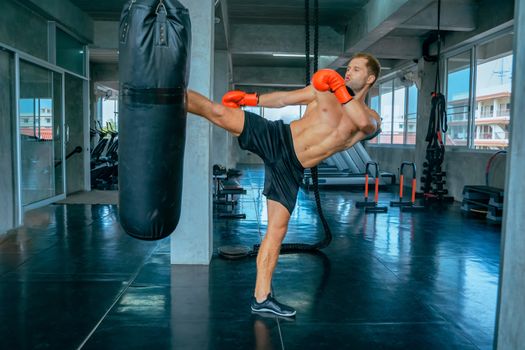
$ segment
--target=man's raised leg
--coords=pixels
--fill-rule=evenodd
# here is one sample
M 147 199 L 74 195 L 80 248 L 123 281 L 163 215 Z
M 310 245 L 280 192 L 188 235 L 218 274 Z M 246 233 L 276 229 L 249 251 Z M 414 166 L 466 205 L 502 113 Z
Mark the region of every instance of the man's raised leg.
M 188 90 L 188 112 L 204 117 L 214 124 L 228 131 L 236 136 L 240 135 L 244 126 L 244 111 L 239 108 L 230 108 L 214 102 L 202 95 L 194 91 Z

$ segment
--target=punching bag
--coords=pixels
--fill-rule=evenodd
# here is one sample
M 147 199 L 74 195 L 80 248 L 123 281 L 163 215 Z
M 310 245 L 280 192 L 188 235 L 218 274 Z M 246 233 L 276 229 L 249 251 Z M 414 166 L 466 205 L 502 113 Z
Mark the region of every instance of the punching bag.
M 119 82 L 120 86 L 119 105 L 119 206 L 120 224 L 129 235 L 144 240 L 154 240 L 161 239 L 171 234 L 177 226 L 180 215 L 182 187 L 183 159 L 185 143 L 186 111 L 186 91 L 188 82 L 191 39 L 191 30 L 188 10 L 175 0 L 130 0 L 125 4 L 121 15 L 119 33 Z

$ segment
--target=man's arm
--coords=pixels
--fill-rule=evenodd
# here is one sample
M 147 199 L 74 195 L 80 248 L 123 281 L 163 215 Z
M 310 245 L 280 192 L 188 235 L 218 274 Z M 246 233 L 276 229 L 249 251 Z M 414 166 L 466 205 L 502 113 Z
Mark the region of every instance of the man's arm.
M 265 94 L 259 96 L 258 106 L 265 107 L 274 108 L 278 108 L 287 106 L 292 105 L 305 105 L 310 103 L 315 100 L 315 89 L 310 85 L 306 87 L 301 89 L 290 91 L 284 91 L 276 92 Z
M 376 132 L 380 126 L 380 122 L 381 120 L 379 116 L 375 111 L 371 109 L 360 99 L 353 99 L 347 103 L 342 106 L 347 115 L 350 117 L 359 130 L 368 135 L 372 134 Z

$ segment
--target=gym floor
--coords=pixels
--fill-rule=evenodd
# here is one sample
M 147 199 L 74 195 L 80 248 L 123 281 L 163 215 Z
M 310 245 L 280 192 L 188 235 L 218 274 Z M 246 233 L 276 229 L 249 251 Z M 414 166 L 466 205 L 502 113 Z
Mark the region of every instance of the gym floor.
M 252 349 L 423 349 L 492 349 L 499 269 L 500 227 L 487 224 L 482 220 L 463 216 L 458 204 L 422 213 L 400 213 L 398 208 L 390 208 L 387 214 L 365 214 L 353 206 L 363 196 L 357 191 L 322 191 L 322 201 L 334 238 L 330 246 L 318 254 L 290 254 L 281 256 L 274 278 L 274 296 L 297 309 L 297 317 L 293 320 L 252 315 L 249 309 L 255 274 L 255 257 L 229 261 L 214 256 L 210 266 L 170 266 L 169 239 L 158 242 L 144 242 L 129 238 L 118 226 L 116 205 L 53 205 L 26 214 L 26 226 L 0 237 L 0 336 L 4 349 Z M 244 174 L 239 180 L 249 193 L 240 199 L 239 209 L 247 214 L 246 220 L 214 219 L 214 248 L 226 244 L 258 244 L 266 222 L 265 203 L 262 196 L 263 167 L 243 167 Z M 297 207 L 291 220 L 287 242 L 314 242 L 322 235 L 312 193 L 301 191 Z M 394 193 L 385 193 L 379 200 L 386 202 L 396 197 Z

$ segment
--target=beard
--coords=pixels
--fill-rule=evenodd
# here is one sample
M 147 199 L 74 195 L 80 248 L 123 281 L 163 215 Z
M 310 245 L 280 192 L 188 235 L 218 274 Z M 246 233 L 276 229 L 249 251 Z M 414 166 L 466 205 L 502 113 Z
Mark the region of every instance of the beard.
M 346 83 L 346 85 L 350 88 L 356 93 L 357 93 L 364 89 L 365 85 L 366 85 L 364 81 L 357 81 L 353 80 Z

